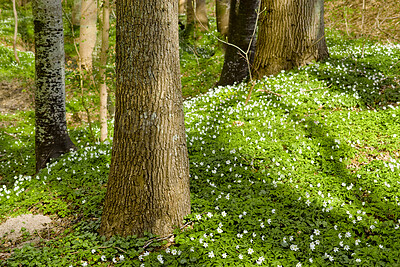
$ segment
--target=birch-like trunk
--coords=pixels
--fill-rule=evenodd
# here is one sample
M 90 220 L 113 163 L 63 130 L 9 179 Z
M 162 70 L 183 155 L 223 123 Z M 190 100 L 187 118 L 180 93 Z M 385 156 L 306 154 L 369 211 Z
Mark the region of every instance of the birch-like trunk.
M 35 138 L 36 170 L 38 171 L 43 168 L 50 159 L 55 158 L 75 147 L 70 138 L 67 131 L 65 103 L 65 63 L 62 11 L 61 0 L 34 0 L 32 5 L 34 22 L 35 40 L 35 107 L 36 125 Z
M 283 70 L 287 70 L 310 63 L 309 62 L 323 60 L 329 56 L 324 35 L 324 22 L 323 18 L 324 10 L 324 0 L 262 0 L 261 10 L 265 10 L 260 17 L 260 26 L 254 64 L 254 73 L 257 78 L 261 78 L 266 75 L 276 74 Z
M 102 32 L 102 38 L 100 58 L 100 69 L 99 73 L 101 82 L 100 85 L 100 115 L 99 113 L 100 121 L 100 139 L 102 143 L 107 137 L 107 93 L 106 76 L 106 72 L 107 56 L 109 45 L 109 0 L 103 0 Z
M 190 213 L 189 171 L 180 76 L 178 26 L 178 2 L 174 0 L 157 0 L 145 1 L 121 0 L 116 2 L 117 19 L 116 34 L 116 109 L 112 158 L 101 224 L 100 233 L 107 237 L 117 234 L 123 236 L 134 235 L 143 236 L 145 231 L 162 236 L 172 233 L 174 227 L 182 225 L 184 216 Z
M 242 82 L 249 74 L 249 64 L 251 65 L 254 56 L 255 42 L 256 44 L 255 36 L 253 36 L 257 18 L 257 11 L 259 4 L 259 0 L 232 0 L 231 3 L 229 28 L 228 33 L 228 42 L 240 48 L 245 52 L 248 52 L 248 58 L 249 62 L 247 62 L 246 57 L 240 50 L 233 46 L 227 44 L 223 67 L 218 85 L 231 85 L 237 82 Z
M 97 0 L 81 0 L 81 12 L 80 29 L 79 46 L 79 50 L 82 67 L 90 72 L 92 71 L 92 54 L 96 43 L 97 31 L 96 25 L 97 17 Z

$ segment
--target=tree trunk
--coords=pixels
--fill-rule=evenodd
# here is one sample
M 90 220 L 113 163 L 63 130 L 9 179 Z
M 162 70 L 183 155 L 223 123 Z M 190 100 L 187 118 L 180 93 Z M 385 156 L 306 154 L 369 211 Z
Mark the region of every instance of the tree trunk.
M 282 70 L 287 70 L 316 61 L 323 60 L 329 56 L 324 35 L 323 4 L 323 0 L 262 0 L 261 10 L 266 10 L 261 14 L 260 21 L 260 27 L 256 51 L 254 66 L 254 71 L 257 78 L 261 78 L 264 76 L 278 73 Z
M 17 53 L 17 49 L 16 45 L 17 41 L 18 25 L 18 17 L 16 8 L 16 4 L 15 0 L 12 0 L 13 6 L 14 22 L 15 20 L 14 30 L 13 45 L 14 55 L 17 63 L 20 64 L 20 61 Z
M 231 3 L 228 36 L 228 42 L 237 46 L 245 52 L 249 51 L 248 55 L 249 62 L 251 66 L 254 57 L 255 39 L 253 35 L 256 24 L 257 16 L 257 11 L 259 4 L 259 0 L 232 0 Z M 227 44 L 223 67 L 218 85 L 224 86 L 233 84 L 236 82 L 242 82 L 249 74 L 249 65 L 244 54 L 235 47 Z
M 186 0 L 186 12 L 187 18 L 185 32 L 185 37 L 188 38 L 192 38 L 193 36 L 194 28 L 195 16 L 193 2 L 195 0 Z
M 228 33 L 230 5 L 231 0 L 216 0 L 216 12 L 217 30 L 225 37 L 227 37 Z
M 112 159 L 101 224 L 100 233 L 108 237 L 117 234 L 123 236 L 134 235 L 143 236 L 144 231 L 163 236 L 172 233 L 174 227 L 182 225 L 183 217 L 190 212 L 189 169 L 184 122 L 183 103 L 180 80 L 178 27 L 178 2 L 174 0 L 158 0 L 144 1 L 122 0 L 116 2 L 117 19 L 116 64 L 116 110 Z
M 81 11 L 81 0 L 73 0 L 73 4 L 71 14 L 71 19 L 72 23 L 74 26 L 78 26 L 80 25 Z
M 38 171 L 43 168 L 51 158 L 55 158 L 75 147 L 70 138 L 67 131 L 65 104 L 65 69 L 64 60 L 65 58 L 61 0 L 57 1 L 39 0 L 34 0 L 32 5 L 33 11 L 35 38 L 35 68 L 36 72 L 35 76 L 35 105 L 36 127 L 35 137 L 36 169 Z
M 197 27 L 200 31 L 204 32 L 208 30 L 208 20 L 207 13 L 206 0 L 196 0 L 196 17 Z
M 80 40 L 79 44 L 80 44 L 79 50 L 82 67 L 90 72 L 92 69 L 92 55 L 96 42 L 97 31 L 96 27 L 97 15 L 97 0 L 81 0 L 81 10 L 80 33 Z
M 107 56 L 109 45 L 109 0 L 104 0 L 103 3 L 102 34 L 102 38 L 100 60 L 100 68 L 99 75 L 101 80 L 100 87 L 100 115 L 99 113 L 100 121 L 100 139 L 102 143 L 107 137 L 107 95 L 106 74 Z
M 186 8 L 186 0 L 179 0 L 179 14 L 185 14 Z

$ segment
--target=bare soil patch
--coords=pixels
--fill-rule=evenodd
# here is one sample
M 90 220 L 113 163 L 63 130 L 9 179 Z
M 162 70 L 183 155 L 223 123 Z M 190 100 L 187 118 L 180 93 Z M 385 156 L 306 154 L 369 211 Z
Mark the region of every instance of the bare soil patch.
M 16 80 L 11 82 L 5 81 L 0 81 L 0 113 L 14 113 L 21 110 L 27 110 L 32 108 L 34 100 L 32 86 L 24 85 L 20 82 Z

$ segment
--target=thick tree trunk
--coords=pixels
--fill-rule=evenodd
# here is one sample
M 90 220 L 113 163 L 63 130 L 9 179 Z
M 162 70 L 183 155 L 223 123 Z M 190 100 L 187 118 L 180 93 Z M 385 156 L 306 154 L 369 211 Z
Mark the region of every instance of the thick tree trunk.
M 80 32 L 79 50 L 82 67 L 90 72 L 92 69 L 92 54 L 96 43 L 97 31 L 96 25 L 97 17 L 97 0 L 81 0 L 81 9 Z
M 185 14 L 186 8 L 186 0 L 179 0 L 179 14 Z
M 34 21 L 35 41 L 35 64 L 36 72 L 35 83 L 36 87 L 35 94 L 35 105 L 36 127 L 35 139 L 36 165 L 36 171 L 42 169 L 51 158 L 55 158 L 75 147 L 70 138 L 67 131 L 66 121 L 65 100 L 65 74 L 64 57 L 65 59 L 61 0 L 57 1 L 51 0 L 34 0 L 32 5 Z
M 190 212 L 189 171 L 184 122 L 183 103 L 180 80 L 178 26 L 178 2 L 174 0 L 160 0 L 144 1 L 122 0 L 116 3 L 117 17 L 116 68 L 116 110 L 112 159 L 101 224 L 100 233 L 108 237 L 118 234 L 122 236 L 135 235 L 142 236 L 145 231 L 162 236 L 171 233 L 175 226 L 182 225 L 183 217 Z
M 232 0 L 231 2 L 228 38 L 228 42 L 237 46 L 245 52 L 249 50 L 248 58 L 251 64 L 254 57 L 255 41 L 255 36 L 253 36 L 257 18 L 257 11 L 259 4 L 259 0 Z M 238 49 L 230 45 L 227 45 L 225 55 L 224 63 L 220 79 L 217 85 L 231 85 L 237 82 L 242 82 L 249 74 L 249 70 L 248 63 L 244 54 Z
M 193 1 L 195 0 L 186 0 L 186 13 L 187 17 L 185 31 L 185 37 L 188 38 L 192 38 L 193 36 L 195 19 L 195 15 Z
M 260 21 L 260 27 L 256 51 L 254 66 L 254 72 L 257 78 L 261 78 L 266 75 L 276 74 L 282 70 L 288 70 L 303 65 L 308 64 L 313 61 L 323 60 L 329 56 L 324 35 L 323 4 L 323 0 L 262 0 L 261 10 L 266 10 L 261 14 Z
M 102 143 L 107 137 L 107 91 L 106 78 L 106 74 L 107 54 L 109 46 L 109 0 L 104 0 L 103 3 L 102 33 L 102 38 L 100 60 L 100 69 L 99 73 L 101 81 L 100 86 L 100 115 L 99 113 L 100 119 L 100 139 Z
M 200 31 L 204 32 L 208 30 L 208 21 L 207 12 L 206 1 L 204 0 L 196 0 L 196 17 L 197 27 Z
M 216 12 L 217 30 L 225 37 L 227 37 L 228 33 L 229 25 L 229 20 L 230 4 L 231 0 L 216 0 Z

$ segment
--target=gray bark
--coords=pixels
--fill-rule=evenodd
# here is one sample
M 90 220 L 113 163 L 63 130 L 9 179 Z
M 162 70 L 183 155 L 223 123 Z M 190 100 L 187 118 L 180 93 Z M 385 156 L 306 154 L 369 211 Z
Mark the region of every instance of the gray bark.
M 34 0 L 32 5 L 33 9 L 35 40 L 35 87 L 35 101 L 36 131 L 35 136 L 36 168 L 37 171 L 44 167 L 47 162 L 52 158 L 56 158 L 62 154 L 68 152 L 74 146 L 67 132 L 65 102 L 65 67 L 64 62 L 65 58 L 62 14 L 61 0 Z

